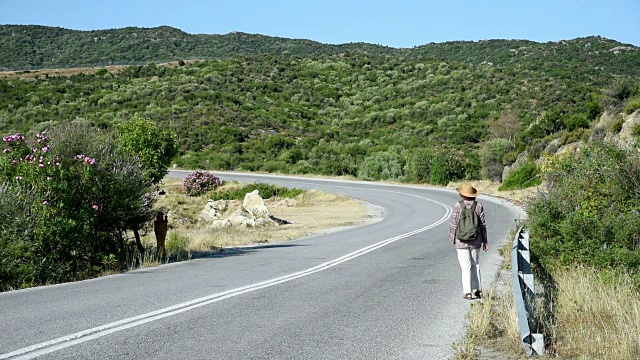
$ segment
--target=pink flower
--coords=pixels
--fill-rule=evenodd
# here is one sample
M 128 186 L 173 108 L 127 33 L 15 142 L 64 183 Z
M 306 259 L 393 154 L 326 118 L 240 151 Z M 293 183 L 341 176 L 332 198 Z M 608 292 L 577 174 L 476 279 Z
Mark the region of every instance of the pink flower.
M 34 153 L 38 151 L 38 148 L 33 148 L 32 150 Z
M 46 179 L 50 181 L 51 179 L 52 181 L 52 178 L 48 176 L 47 177 Z
M 49 149 L 48 150 L 48 146 L 47 148 L 46 146 L 42 148 L 43 153 L 47 153 Z
M 49 206 L 50 205 L 48 201 L 44 200 L 46 201 L 43 201 L 43 205 Z
M 42 163 L 41 162 L 38 166 L 38 167 L 43 168 L 45 165 Z
M 5 148 L 3 151 L 3 153 L 8 153 L 10 151 L 9 148 Z
M 92 207 L 95 211 L 98 211 L 99 210 L 99 206 L 94 204 Z
M 16 180 L 21 180 L 22 178 L 22 176 L 16 176 L 16 178 L 15 176 Z

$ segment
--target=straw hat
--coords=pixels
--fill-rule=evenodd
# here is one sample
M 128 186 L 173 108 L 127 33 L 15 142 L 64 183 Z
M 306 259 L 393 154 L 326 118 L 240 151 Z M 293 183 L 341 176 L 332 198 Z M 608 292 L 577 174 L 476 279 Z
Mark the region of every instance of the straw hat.
M 475 188 L 469 184 L 463 184 L 456 189 L 459 193 L 460 195 L 465 197 L 474 198 L 478 196 L 479 195 L 479 191 Z

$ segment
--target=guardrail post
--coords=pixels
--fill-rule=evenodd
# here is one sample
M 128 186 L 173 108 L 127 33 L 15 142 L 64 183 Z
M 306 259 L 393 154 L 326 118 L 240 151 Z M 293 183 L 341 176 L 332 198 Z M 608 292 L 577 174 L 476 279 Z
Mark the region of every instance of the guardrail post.
M 519 330 L 521 339 L 528 355 L 536 354 L 540 355 L 544 354 L 544 339 L 542 334 L 532 334 L 530 330 L 529 321 L 534 315 L 534 279 L 531 270 L 529 243 L 529 233 L 521 228 L 517 232 L 513 241 L 512 254 L 512 282 L 514 299 Z

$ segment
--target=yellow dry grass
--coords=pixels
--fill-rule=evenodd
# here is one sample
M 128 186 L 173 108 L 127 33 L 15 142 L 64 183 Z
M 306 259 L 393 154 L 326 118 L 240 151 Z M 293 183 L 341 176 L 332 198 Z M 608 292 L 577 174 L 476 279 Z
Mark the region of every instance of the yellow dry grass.
M 605 278 L 597 271 L 584 268 L 574 268 L 561 271 L 555 274 L 558 288 L 557 306 L 556 351 L 560 358 L 636 360 L 640 358 L 640 292 L 634 287 L 631 278 L 625 274 L 616 274 Z

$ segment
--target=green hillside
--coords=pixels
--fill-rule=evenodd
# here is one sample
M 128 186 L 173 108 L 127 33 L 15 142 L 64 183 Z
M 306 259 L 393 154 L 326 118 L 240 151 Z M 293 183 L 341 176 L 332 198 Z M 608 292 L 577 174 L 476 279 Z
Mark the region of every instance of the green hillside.
M 306 40 L 295 40 L 237 33 L 225 35 L 192 35 L 170 28 L 75 31 L 44 26 L 0 26 L 0 40 L 5 55 L 2 59 L 4 68 L 25 68 L 19 61 L 38 67 L 150 62 L 192 58 L 217 58 L 180 66 L 135 65 L 114 73 L 104 70 L 67 77 L 42 76 L 0 79 L 0 133 L 46 129 L 55 124 L 81 119 L 105 129 L 132 117 L 144 117 L 178 133 L 181 154 L 176 161 L 186 167 L 360 176 L 377 179 L 376 172 L 386 173 L 385 178 L 430 179 L 414 165 L 430 155 L 423 150 L 441 147 L 438 153 L 462 154 L 466 176 L 481 177 L 480 149 L 497 136 L 508 139 L 510 144 L 500 146 L 499 166 L 512 164 L 518 153 L 533 146 L 532 157 L 541 151 L 539 141 L 548 136 L 561 137 L 563 142 L 589 137 L 591 123 L 603 108 L 608 90 L 620 88 L 620 101 L 630 97 L 640 76 L 640 48 L 597 37 L 542 44 L 523 40 L 500 40 L 430 44 L 410 49 L 395 49 L 365 44 L 328 45 Z M 512 134 L 497 135 L 489 127 L 508 114 L 517 122 Z M 400 164 L 401 172 L 374 169 L 389 156 Z M 449 168 L 463 167 L 446 159 Z

